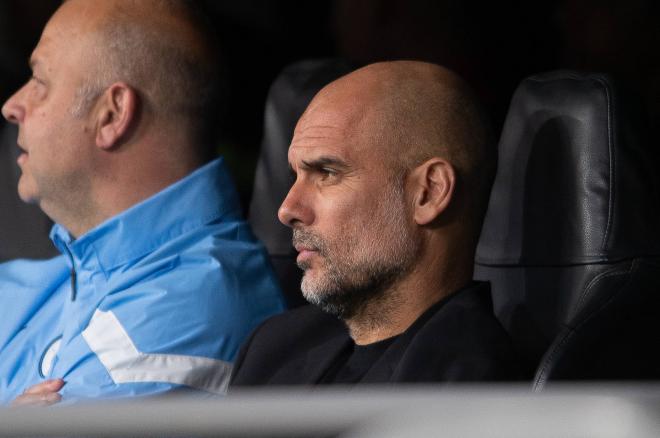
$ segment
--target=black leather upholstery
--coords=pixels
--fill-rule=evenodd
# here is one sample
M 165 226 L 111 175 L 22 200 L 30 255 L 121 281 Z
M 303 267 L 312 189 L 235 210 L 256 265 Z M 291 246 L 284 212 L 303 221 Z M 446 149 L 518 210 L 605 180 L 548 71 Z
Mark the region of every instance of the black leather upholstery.
M 657 164 L 651 155 L 652 146 L 644 140 L 642 119 L 634 111 L 634 106 L 616 90 L 611 79 L 604 75 L 560 71 L 530 77 L 522 82 L 514 95 L 500 141 L 499 166 L 476 258 L 475 278 L 491 280 L 496 313 L 513 338 L 524 360 L 530 377 L 542 359 L 536 381 L 539 388 L 549 379 L 660 378 L 660 368 L 652 373 L 647 359 L 655 358 L 659 331 L 650 321 L 660 319 L 656 296 L 660 295 L 660 275 L 659 192 L 655 172 Z
M 289 169 L 287 154 L 296 123 L 315 94 L 326 84 L 351 71 L 349 63 L 338 59 L 300 61 L 285 68 L 272 85 L 267 98 L 265 110 L 264 133 L 256 171 L 253 193 L 249 210 L 249 221 L 255 234 L 265 244 L 290 307 L 294 307 L 304 303 L 300 290 L 301 272 L 295 264 L 296 253 L 291 244 L 291 230 L 278 221 L 277 212 L 293 182 L 293 177 Z
M 559 334 L 542 359 L 534 379 L 534 389 L 543 389 L 551 380 L 629 380 L 660 379 L 658 342 L 660 338 L 658 323 L 660 319 L 660 262 L 656 259 L 636 258 L 612 267 L 609 271 L 603 272 L 592 282 L 590 298 Z

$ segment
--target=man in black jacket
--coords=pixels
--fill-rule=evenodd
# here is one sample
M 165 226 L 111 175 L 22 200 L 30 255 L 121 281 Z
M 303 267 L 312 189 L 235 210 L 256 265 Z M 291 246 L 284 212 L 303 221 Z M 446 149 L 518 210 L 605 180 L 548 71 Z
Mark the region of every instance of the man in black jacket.
M 399 61 L 371 65 L 343 77 L 322 89 L 310 104 L 297 125 L 289 151 L 289 162 L 297 178 L 279 211 L 280 221 L 293 228 L 293 243 L 299 253 L 296 263 L 305 271 L 301 286 L 304 297 L 313 304 L 263 322 L 243 347 L 233 371 L 232 386 L 270 384 L 371 383 L 396 382 L 498 380 L 514 377 L 513 355 L 505 332 L 493 315 L 488 285 L 472 282 L 473 258 L 495 170 L 496 152 L 485 116 L 463 80 L 442 67 L 421 62 Z

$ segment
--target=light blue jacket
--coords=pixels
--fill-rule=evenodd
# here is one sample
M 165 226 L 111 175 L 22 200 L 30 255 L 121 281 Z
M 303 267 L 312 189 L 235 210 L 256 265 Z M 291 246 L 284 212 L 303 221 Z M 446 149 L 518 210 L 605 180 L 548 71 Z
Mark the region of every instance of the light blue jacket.
M 267 317 L 283 310 L 284 303 L 262 245 L 256 242 L 241 214 L 235 190 L 221 160 L 216 160 L 148 199 L 113 217 L 74 241 L 60 225 L 53 226 L 51 238 L 63 255 L 47 261 L 17 260 L 0 265 L 0 402 L 8 403 L 30 386 L 49 378 L 62 377 L 66 383 L 61 393 L 65 402 L 90 398 L 108 398 L 155 394 L 165 391 L 195 389 L 210 393 L 223 393 L 226 389 L 233 359 L 241 343 L 255 326 Z

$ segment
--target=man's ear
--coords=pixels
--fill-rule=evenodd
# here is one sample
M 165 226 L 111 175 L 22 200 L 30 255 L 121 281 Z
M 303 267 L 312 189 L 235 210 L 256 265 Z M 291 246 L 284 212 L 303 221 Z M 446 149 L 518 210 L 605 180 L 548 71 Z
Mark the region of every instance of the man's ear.
M 97 108 L 96 119 L 96 146 L 102 149 L 110 149 L 114 147 L 123 136 L 127 133 L 135 119 L 136 115 L 137 101 L 138 97 L 134 89 L 122 82 L 118 82 L 108 87 L 101 97 Z
M 421 164 L 411 172 L 411 182 L 414 195 L 414 202 L 413 209 L 415 222 L 420 225 L 426 225 L 434 221 L 442 212 L 446 210 L 453 196 L 456 182 L 456 175 L 453 166 L 447 161 L 441 158 L 434 157 Z

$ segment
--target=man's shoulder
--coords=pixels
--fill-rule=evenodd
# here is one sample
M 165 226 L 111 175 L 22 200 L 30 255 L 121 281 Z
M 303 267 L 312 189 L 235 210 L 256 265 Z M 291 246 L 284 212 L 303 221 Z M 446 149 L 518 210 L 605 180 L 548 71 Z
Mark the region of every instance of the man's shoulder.
M 242 342 L 253 329 L 266 318 L 284 310 L 284 301 L 262 247 L 253 239 L 245 222 L 236 214 L 221 219 L 190 221 L 180 228 L 174 227 L 170 235 L 163 230 L 163 235 L 170 238 L 145 254 L 139 253 L 108 272 L 105 281 L 98 281 L 95 289 L 100 297 L 98 307 L 101 312 L 112 312 L 136 345 L 153 352 L 185 353 L 231 361 Z M 173 337 L 182 340 L 181 351 L 168 347 Z
M 508 337 L 504 329 L 494 314 L 489 284 L 482 282 L 476 282 L 463 288 L 436 305 L 430 312 L 427 320 L 422 329 L 439 336 L 465 341 L 470 338 L 487 339 L 502 338 L 507 340 Z M 441 332 L 434 329 L 439 326 L 446 327 Z M 482 344 L 487 342 L 478 342 Z
M 270 318 L 260 325 L 242 347 L 235 365 L 232 381 L 232 385 L 237 386 L 268 384 L 287 384 L 314 383 L 314 374 L 318 371 L 320 362 L 328 354 L 332 355 L 336 348 L 349 340 L 348 332 L 343 322 L 313 306 L 307 305 Z
M 214 344 L 231 339 L 232 351 L 236 351 L 242 341 L 255 326 L 266 318 L 284 310 L 284 301 L 267 261 L 258 253 L 239 246 L 231 250 L 210 239 L 206 242 L 180 247 L 180 252 L 160 251 L 120 272 L 111 275 L 102 293 L 104 297 L 99 306 L 103 310 L 110 310 L 127 326 L 127 330 L 139 337 L 145 345 L 153 344 L 154 333 L 170 334 L 179 325 L 185 327 L 196 324 L 201 327 L 193 332 L 209 337 L 209 342 Z M 136 313 L 148 317 L 133 328 Z M 178 319 L 171 316 L 184 313 L 186 318 Z M 215 342 L 212 337 L 219 338 Z
M 61 274 L 70 272 L 64 256 L 61 255 L 56 257 L 48 259 L 17 259 L 0 263 L 0 282 L 10 282 L 37 286 L 42 288 L 56 280 L 61 280 Z
M 430 309 L 430 313 L 411 336 L 409 351 L 412 357 L 424 357 L 430 366 L 419 368 L 419 379 L 424 377 L 422 370 L 428 368 L 429 375 L 438 375 L 443 380 L 495 380 L 517 378 L 517 371 L 515 363 L 516 357 L 508 335 L 494 314 L 489 285 L 485 283 L 478 283 L 462 289 L 442 302 Z

